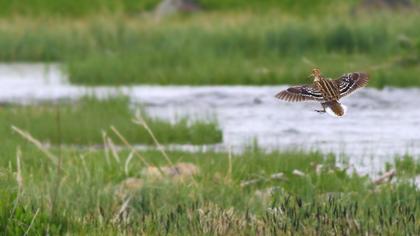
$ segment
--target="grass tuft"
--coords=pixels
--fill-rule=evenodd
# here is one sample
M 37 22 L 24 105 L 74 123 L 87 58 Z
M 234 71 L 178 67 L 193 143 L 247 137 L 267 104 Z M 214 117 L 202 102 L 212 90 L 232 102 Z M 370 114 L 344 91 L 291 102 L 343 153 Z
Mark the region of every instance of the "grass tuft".
M 126 137 L 129 142 L 139 144 L 153 144 L 153 140 L 147 133 L 145 129 L 131 122 L 134 113 L 129 110 L 128 101 L 126 98 L 111 98 L 102 100 L 86 97 L 75 103 L 47 104 L 23 106 L 11 106 L 3 108 L 0 124 L 3 124 L 1 130 L 2 135 L 10 134 L 10 124 L 28 132 L 37 139 L 54 144 L 79 144 L 86 145 L 102 143 L 102 131 L 106 132 L 113 137 L 110 127 L 115 126 Z M 161 142 L 165 144 L 172 143 L 185 143 L 198 144 L 217 143 L 222 141 L 222 133 L 216 122 L 196 121 L 191 121 L 186 118 L 182 118 L 174 123 L 169 122 L 161 119 L 145 116 L 145 118 L 152 128 Z
M 174 182 L 169 179 L 149 179 L 141 174 L 145 167 L 140 159 L 132 158 L 127 169 L 126 158 L 131 158 L 127 151 L 119 151 L 120 161 L 113 160 L 107 161 L 103 151 L 83 152 L 66 149 L 62 153 L 63 176 L 58 178 L 60 183 L 58 189 L 51 190 L 56 186 L 51 179 L 57 178 L 56 170 L 47 167 L 51 164 L 44 158 L 24 152 L 22 154 L 23 163 L 21 173 L 24 179 L 23 194 L 16 202 L 17 185 L 11 172 L 0 178 L 0 210 L 1 232 L 22 234 L 32 224 L 30 231 L 35 234 L 56 233 L 65 233 L 90 234 L 142 232 L 149 234 L 195 235 L 210 234 L 274 234 L 285 233 L 308 234 L 376 234 L 386 232 L 392 234 L 415 234 L 419 229 L 418 191 L 416 187 L 403 181 L 398 181 L 392 184 L 388 183 L 379 186 L 372 184 L 368 178 L 348 173 L 338 168 L 333 157 L 326 159 L 319 153 L 263 153 L 259 151 L 249 151 L 231 158 L 226 153 L 193 153 L 169 152 L 172 163 L 191 163 L 201 169 L 192 182 L 186 180 L 179 182 Z M 166 158 L 158 151 L 142 152 L 149 162 L 156 166 L 168 165 Z M 123 185 L 119 185 L 128 177 L 132 180 L 140 179 L 142 184 L 132 186 L 129 192 L 121 199 L 119 193 Z M 54 191 L 60 191 L 54 207 L 61 210 L 52 212 L 50 208 L 50 199 Z M 242 181 L 252 179 L 260 179 L 256 184 L 241 186 Z M 283 179 L 270 177 L 277 173 L 283 173 Z M 304 176 L 292 174 L 297 168 L 302 172 Z M 34 162 L 42 168 L 34 168 L 34 164 L 29 165 L 28 162 Z

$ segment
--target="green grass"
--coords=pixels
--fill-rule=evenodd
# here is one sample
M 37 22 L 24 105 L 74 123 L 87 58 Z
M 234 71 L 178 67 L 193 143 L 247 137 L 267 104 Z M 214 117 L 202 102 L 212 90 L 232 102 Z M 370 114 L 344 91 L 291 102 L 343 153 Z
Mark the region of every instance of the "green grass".
M 336 167 L 336 157 L 315 153 L 283 152 L 265 153 L 257 148 L 251 148 L 242 154 L 231 157 L 226 153 L 196 153 L 168 152 L 172 163 L 184 162 L 193 163 L 201 169 L 198 175 L 183 182 L 174 182 L 169 178 L 158 180 L 144 176 L 145 160 L 151 167 L 169 165 L 158 151 L 147 151 L 136 154 L 130 150 L 111 151 L 109 143 L 102 149 L 80 149 L 57 144 L 103 144 L 101 131 L 105 131 L 115 143 L 122 144 L 109 128 L 113 124 L 131 144 L 154 143 L 145 130 L 131 122 L 133 115 L 125 98 L 102 100 L 84 98 L 74 103 L 44 104 L 28 106 L 5 106 L 0 109 L 0 136 L 2 140 L 0 164 L 0 235 L 57 235 L 61 234 L 90 235 L 255 235 L 323 235 L 336 234 L 363 235 L 367 234 L 420 235 L 420 194 L 411 178 L 419 173 L 419 163 L 412 157 L 404 157 L 386 166 L 397 170 L 397 181 L 379 186 L 372 184 L 368 177 L 349 173 Z M 194 15 L 183 15 L 157 21 L 139 13 L 153 8 L 158 0 L 98 0 L 86 1 L 42 0 L 24 1 L 0 0 L 0 61 L 7 62 L 61 62 L 72 83 L 87 85 L 166 84 L 210 85 L 223 84 L 291 84 L 309 82 L 306 78 L 312 67 L 319 67 L 326 75 L 337 76 L 344 72 L 364 70 L 371 75 L 370 86 L 420 86 L 420 43 L 419 16 L 413 11 L 388 12 L 384 11 L 349 13 L 357 1 L 346 2 L 329 0 L 281 1 L 202 0 L 205 12 Z M 161 143 L 217 143 L 223 139 L 217 123 L 210 121 L 192 121 L 186 118 L 170 123 L 144 115 L 146 120 Z M 11 125 L 27 130 L 36 138 L 52 145 L 48 150 L 53 154 L 49 159 L 31 143 L 11 131 Z M 131 191 L 120 185 L 129 177 L 143 182 L 143 187 Z M 292 174 L 295 169 L 305 172 L 305 177 Z M 271 175 L 282 172 L 284 178 L 276 179 Z
M 394 163 L 388 163 L 387 168 L 389 171 L 392 167 L 393 168 L 397 171 L 398 175 L 404 177 L 415 177 L 419 175 L 420 173 L 420 163 L 419 159 L 413 157 L 408 155 L 404 155 L 406 156 L 399 157 L 394 160 Z
M 145 166 L 137 156 L 126 163 L 127 151 L 121 151 L 121 161 L 106 156 L 103 151 L 81 152 L 69 149 L 61 150 L 61 171 L 56 168 L 49 160 L 36 152 L 25 149 L 21 157 L 21 169 L 18 175 L 15 158 L 0 161 L 7 164 L 0 169 L 0 231 L 4 234 L 22 234 L 29 229 L 31 234 L 87 234 L 91 235 L 136 234 L 205 235 L 210 234 L 235 235 L 264 234 L 387 234 L 397 235 L 416 234 L 420 231 L 419 192 L 415 187 L 402 180 L 376 187 L 365 177 L 347 173 L 335 167 L 336 162 L 334 157 L 325 158 L 319 153 L 264 153 L 258 150 L 250 150 L 241 155 L 230 158 L 224 153 L 190 153 L 174 152 L 168 153 L 173 163 L 188 162 L 197 165 L 201 172 L 191 180 L 175 183 L 168 179 L 156 180 L 142 176 L 141 171 Z M 140 189 L 129 191 L 122 195 L 119 183 L 129 177 L 141 178 L 145 185 Z M 168 164 L 159 152 L 150 151 L 141 153 L 151 165 L 163 166 Z M 272 180 L 271 175 L 280 172 L 284 173 L 285 180 Z M 268 188 L 273 188 L 273 193 L 266 195 L 256 194 L 258 190 L 263 192 Z M 259 180 L 255 183 L 241 188 L 241 182 L 251 180 Z M 294 168 L 302 171 L 307 175 L 303 177 L 293 175 Z M 15 177 L 20 175 L 23 181 L 19 188 Z M 319 164 L 323 165 L 318 175 L 315 170 Z M 121 208 L 128 199 L 127 207 Z M 120 217 L 115 217 L 122 210 Z
M 91 1 L 76 0 L 72 1 L 68 0 L 4 0 L 0 2 L 0 16 L 5 17 L 15 16 L 48 17 L 84 17 L 99 14 L 137 14 L 152 10 L 162 1 L 158 0 L 89 0 Z M 327 6 L 342 7 L 342 6 L 349 7 L 354 6 L 358 1 L 354 1 L 343 3 L 338 1 L 326 0 L 309 1 L 309 0 L 302 1 L 282 0 L 284 1 L 268 0 L 261 1 L 255 0 L 242 1 L 238 0 L 198 0 L 197 2 L 206 10 L 229 10 L 227 11 L 248 9 L 259 10 L 265 10 L 273 8 L 278 8 L 284 11 L 291 11 L 300 14 L 313 14 L 325 11 Z
M 162 28 L 146 30 L 137 34 L 129 30 L 120 29 L 120 34 L 106 27 L 95 29 L 102 42 L 114 42 L 103 50 L 93 50 L 81 59 L 77 56 L 67 60 L 67 70 L 73 83 L 92 85 L 98 84 L 115 85 L 144 83 L 149 84 L 173 84 L 214 85 L 249 84 L 256 85 L 307 82 L 307 75 L 313 67 L 319 67 L 328 75 L 337 76 L 350 71 L 366 71 L 373 77 L 370 85 L 375 87 L 392 86 L 419 86 L 420 82 L 415 75 L 419 73 L 420 60 L 417 53 L 420 42 L 416 41 L 420 35 L 415 23 L 409 17 L 397 24 L 398 20 L 393 17 L 394 23 L 381 16 L 377 18 L 363 18 L 349 22 L 345 20 L 327 19 L 318 20 L 318 26 L 307 24 L 312 20 L 269 19 L 262 17 L 254 17 L 231 26 L 222 24 L 207 28 L 200 27 L 200 23 L 187 23 L 182 26 L 162 26 Z M 404 40 L 398 38 L 404 36 Z
M 18 134 L 11 134 L 11 127 L 13 125 L 28 132 L 41 141 L 56 144 L 79 144 L 86 145 L 103 143 L 102 132 L 107 132 L 111 137 L 115 137 L 109 126 L 114 126 L 130 143 L 141 144 L 152 144 L 153 141 L 143 127 L 135 124 L 131 121 L 134 116 L 132 111 L 129 110 L 128 98 L 112 98 L 101 100 L 86 97 L 74 103 L 45 104 L 26 106 L 9 106 L 2 108 L 0 119 L 0 136 L 5 137 L 11 135 L 14 137 Z M 185 118 L 181 118 L 174 123 L 159 119 L 150 117 L 143 115 L 150 128 L 154 130 L 156 137 L 163 143 L 187 143 L 196 144 L 217 143 L 222 141 L 222 132 L 215 122 L 198 121 L 191 121 Z M 137 109 L 142 109 L 138 105 Z
M 12 0 L 4 0 L 0 2 L 0 16 L 7 17 L 18 15 L 21 15 L 35 17 L 43 16 L 68 17 L 78 17 L 91 15 L 100 13 L 105 14 L 114 13 L 137 14 L 143 11 L 152 9 L 160 1 L 156 0 L 121 0 L 123 1 L 116 0 L 92 0 L 88 1 L 78 0 L 73 1 L 69 0 L 24 0 L 20 1 Z
M 289 84 L 307 82 L 306 78 L 312 67 L 320 67 L 325 74 L 334 77 L 350 71 L 367 71 L 371 76 L 370 86 L 378 87 L 389 86 L 420 86 L 420 80 L 416 79 L 419 72 L 420 31 L 417 26 L 418 15 L 411 12 L 395 13 L 382 12 L 368 16 L 362 13 L 356 16 L 346 15 L 340 19 L 333 15 L 301 18 L 291 15 L 279 17 L 274 13 L 210 13 L 186 17 L 177 17 L 157 22 L 150 18 L 111 17 L 107 19 L 99 17 L 82 20 L 47 20 L 18 18 L 11 22 L 1 22 L 0 27 L 0 61 L 60 61 L 64 63 L 63 69 L 68 72 L 71 83 L 91 85 L 161 84 L 218 85 L 246 84 L 255 85 Z

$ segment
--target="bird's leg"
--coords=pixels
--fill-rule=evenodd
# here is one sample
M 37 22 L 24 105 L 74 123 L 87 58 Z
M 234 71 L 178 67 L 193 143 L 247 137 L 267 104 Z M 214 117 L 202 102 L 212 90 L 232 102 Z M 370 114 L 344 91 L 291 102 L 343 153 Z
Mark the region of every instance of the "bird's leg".
M 323 108 L 322 110 L 315 110 L 316 112 L 321 113 L 326 113 L 325 106 L 322 102 L 321 104 Z

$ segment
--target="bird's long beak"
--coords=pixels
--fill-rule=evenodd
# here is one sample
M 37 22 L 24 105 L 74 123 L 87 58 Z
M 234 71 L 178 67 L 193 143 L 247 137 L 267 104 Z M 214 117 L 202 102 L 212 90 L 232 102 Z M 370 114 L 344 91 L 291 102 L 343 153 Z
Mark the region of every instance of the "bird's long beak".
M 313 75 L 311 74 L 307 76 L 307 79 L 312 79 L 313 77 Z

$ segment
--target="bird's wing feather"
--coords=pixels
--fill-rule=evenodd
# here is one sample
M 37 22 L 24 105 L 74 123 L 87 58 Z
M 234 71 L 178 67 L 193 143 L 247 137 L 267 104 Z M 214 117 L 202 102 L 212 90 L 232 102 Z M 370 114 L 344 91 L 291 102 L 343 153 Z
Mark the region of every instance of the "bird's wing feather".
M 334 80 L 337 84 L 339 88 L 340 94 L 340 98 L 344 96 L 348 95 L 353 92 L 357 89 L 366 86 L 368 82 L 369 78 L 367 74 L 366 73 L 358 72 L 352 72 L 354 73 L 350 73 L 346 74 L 335 80 Z
M 276 94 L 276 98 L 291 102 L 297 102 L 310 100 L 319 101 L 323 101 L 323 97 L 321 91 L 312 85 L 304 85 L 302 86 L 297 86 L 291 87 Z

